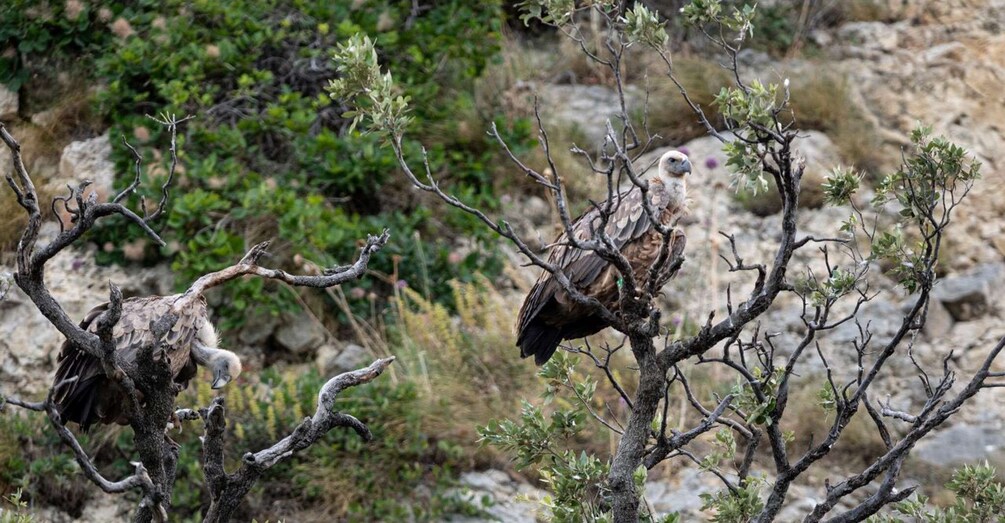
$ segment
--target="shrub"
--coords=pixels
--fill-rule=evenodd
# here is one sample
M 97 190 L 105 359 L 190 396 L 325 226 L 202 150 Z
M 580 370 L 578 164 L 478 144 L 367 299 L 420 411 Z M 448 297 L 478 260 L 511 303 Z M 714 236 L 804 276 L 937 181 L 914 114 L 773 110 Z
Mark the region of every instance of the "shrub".
M 903 523 L 907 521 L 917 521 L 927 523 L 934 523 L 955 521 L 964 522 L 1001 522 L 1005 512 L 1005 485 L 998 478 L 994 468 L 985 463 L 981 465 L 965 465 L 954 472 L 952 478 L 946 486 L 957 497 L 952 505 L 943 508 L 929 509 L 927 497 L 919 495 L 915 498 L 898 503 L 886 514 L 873 517 L 867 520 L 871 523 Z
M 428 158 L 433 172 L 444 172 L 479 204 L 495 209 L 497 152 L 483 132 L 494 115 L 473 112 L 473 83 L 498 50 L 502 13 L 499 1 L 472 4 L 458 0 L 425 4 L 415 15 L 411 0 L 393 1 L 379 8 L 360 7 L 356 1 L 310 2 L 247 0 L 232 2 L 90 2 L 70 23 L 67 4 L 50 8 L 47 1 L 19 0 L 14 9 L 18 14 L 0 20 L 0 45 L 23 33 L 30 35 L 1 71 L 11 86 L 46 65 L 40 57 L 49 55 L 80 63 L 100 86 L 97 109 L 111 124 L 112 136 L 125 136 L 140 145 L 163 143 L 160 129 L 143 115 L 162 112 L 196 115 L 179 138 L 182 155 L 178 183 L 186 192 L 170 202 L 165 239 L 171 246 L 162 250 L 144 242 L 133 228 L 113 227 L 98 231 L 93 239 L 102 245 L 113 239 L 111 252 L 99 252 L 99 262 L 126 262 L 120 246 L 139 241 L 145 248 L 144 264 L 170 257 L 182 283 L 234 259 L 254 242 L 278 236 L 284 243 L 273 249 L 281 264 L 299 255 L 320 265 L 350 261 L 355 253 L 354 239 L 391 227 L 392 241 L 371 268 L 407 281 L 418 281 L 423 270 L 434 296 L 451 297 L 446 281 L 456 277 L 469 280 L 475 271 L 497 275 L 502 265 L 489 248 L 458 262 L 448 262 L 456 235 L 474 236 L 476 243 L 485 239 L 469 218 L 442 212 L 432 215 L 398 182 L 393 156 L 374 139 L 350 131 L 344 108 L 322 91 L 336 73 L 327 54 L 336 41 L 364 31 L 379 40 L 385 58 L 396 63 L 417 109 L 414 130 L 428 136 Z M 294 306 L 290 293 L 263 293 L 262 283 L 241 283 L 235 300 L 220 311 L 232 327 L 261 305 L 274 312 Z M 149 198 L 158 198 L 157 184 L 166 175 L 170 159 L 167 149 L 147 153 L 144 171 Z M 113 139 L 118 172 L 131 173 L 133 158 L 118 141 Z M 531 141 L 530 128 L 518 122 L 501 127 L 517 143 Z M 414 232 L 418 230 L 426 260 L 420 264 Z M 415 146 L 408 153 L 417 160 L 422 152 Z M 402 260 L 395 268 L 391 260 L 395 254 Z
M 28 504 L 21 499 L 21 491 L 17 491 L 1 501 L 9 506 L 4 507 L 0 504 L 0 523 L 32 523 L 36 520 L 27 512 Z
M 0 424 L 0 496 L 7 498 L 17 492 L 19 500 L 28 501 L 35 505 L 41 504 L 58 506 L 72 516 L 79 518 L 89 497 L 90 488 L 80 474 L 80 470 L 72 455 L 66 453 L 57 435 L 48 426 L 48 420 L 43 417 L 18 413 L 6 413 L 4 422 Z M 83 445 L 94 445 L 97 441 L 100 452 L 100 437 L 83 435 L 80 439 Z M 0 522 L 5 514 L 0 510 Z
M 334 431 L 295 459 L 269 470 L 241 508 L 236 520 L 299 520 L 321 514 L 341 520 L 362 521 L 430 520 L 450 515 L 477 515 L 482 508 L 457 494 L 455 477 L 462 471 L 490 466 L 504 466 L 504 458 L 477 445 L 477 428 L 503 412 L 517 412 L 520 398 L 538 390 L 531 362 L 518 359 L 509 334 L 516 309 L 479 274 L 473 282 L 449 281 L 458 316 L 453 316 L 442 303 L 411 288 L 396 289 L 390 322 L 385 329 L 374 326 L 365 336 L 399 358 L 384 379 L 344 391 L 335 405 L 365 422 L 380 419 L 388 423 L 368 423 L 375 439 L 366 444 L 352 431 Z M 94 491 L 43 416 L 11 414 L 0 425 L 0 497 L 22 489 L 26 500 L 37 506 L 54 506 L 78 516 Z M 316 408 L 317 392 L 326 378 L 314 370 L 271 368 L 256 374 L 248 372 L 224 391 L 228 413 L 226 465 L 230 471 L 238 467 L 244 451 L 256 451 L 274 443 Z M 200 462 L 202 427 L 195 421 L 168 435 L 182 446 L 172 503 L 184 521 L 198 521 L 203 502 L 204 478 Z M 134 470 L 124 457 L 133 455 L 133 441 L 129 429 L 101 426 L 80 437 L 83 445 L 109 477 L 123 477 Z M 178 399 L 179 408 L 209 405 L 215 393 L 201 374 Z M 357 325 L 371 325 L 367 319 L 353 315 Z M 33 445 L 22 451 L 29 439 Z

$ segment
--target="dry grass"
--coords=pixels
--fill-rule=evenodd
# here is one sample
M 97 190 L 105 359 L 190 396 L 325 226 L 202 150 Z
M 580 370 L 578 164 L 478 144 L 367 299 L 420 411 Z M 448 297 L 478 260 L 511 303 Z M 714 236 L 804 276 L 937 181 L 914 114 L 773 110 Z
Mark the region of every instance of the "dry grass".
M 827 381 L 821 375 L 797 380 L 792 383 L 787 407 L 781 423 L 783 430 L 793 431 L 795 438 L 793 442 L 789 444 L 790 452 L 803 453 L 810 445 L 817 444 L 825 438 L 833 423 L 835 414 L 824 410 L 820 405 L 817 393 Z M 860 469 L 870 463 L 885 452 L 885 446 L 873 422 L 863 407 L 855 414 L 831 452 L 825 459 L 835 467 Z
M 473 283 L 451 282 L 457 313 L 454 317 L 444 306 L 426 298 L 409 288 L 398 290 L 394 302 L 393 323 L 386 336 L 391 350 L 398 359 L 395 366 L 399 378 L 416 382 L 429 411 L 428 423 L 432 431 L 475 452 L 477 437 L 476 429 L 492 420 L 519 412 L 520 399 L 535 397 L 541 388 L 532 362 L 518 358 L 512 335 L 516 309 L 511 301 L 494 289 L 486 278 L 480 277 Z
M 49 132 L 43 128 L 32 124 L 16 123 L 9 127 L 9 131 L 21 144 L 23 160 L 31 176 L 40 200 L 44 217 L 48 218 L 51 214 L 48 207 L 53 194 L 47 182 L 56 176 L 59 157 L 61 148 Z M 27 223 L 27 216 L 24 210 L 19 206 L 12 190 L 4 183 L 0 189 L 0 263 L 16 249 L 17 243 Z M 0 152 L 0 172 L 5 176 L 13 170 L 8 149 L 4 148 Z
M 821 375 L 807 378 L 793 378 L 786 410 L 781 421 L 782 431 L 792 431 L 794 438 L 787 447 L 791 455 L 800 456 L 810 445 L 817 444 L 825 438 L 834 420 L 834 413 L 825 411 L 819 404 L 817 393 L 826 380 Z M 832 451 L 820 466 L 831 471 L 842 471 L 862 468 L 884 453 L 884 445 L 867 413 L 862 409 L 851 420 Z M 710 409 L 714 407 L 714 398 L 721 398 L 730 392 L 737 382 L 734 373 L 720 366 L 692 365 L 683 368 L 695 396 Z M 688 403 L 681 388 L 675 386 L 671 391 L 671 403 L 668 413 L 668 426 L 681 430 L 687 430 L 697 425 L 703 419 Z M 715 430 L 692 442 L 693 451 L 700 456 L 713 450 L 712 440 Z M 772 469 L 770 451 L 763 443 L 756 459 L 764 468 Z M 657 470 L 666 477 L 672 476 L 677 467 L 664 465 Z M 811 475 L 807 479 L 814 482 L 821 478 Z M 730 465 L 723 463 L 727 471 L 731 470 Z
M 894 22 L 902 17 L 902 13 L 898 10 L 892 7 L 893 2 L 882 0 L 843 0 L 836 3 L 831 14 L 838 23 L 843 22 L 864 22 L 869 21 Z
M 881 149 L 876 146 L 878 142 L 876 130 L 866 118 L 861 109 L 851 101 L 849 87 L 846 79 L 836 74 L 804 74 L 792 75 L 791 106 L 797 126 L 805 130 L 814 129 L 825 133 L 837 146 L 843 162 L 854 166 L 870 174 L 878 173 L 884 161 Z
M 769 179 L 769 187 L 767 191 L 761 191 L 756 194 L 746 188 L 740 188 L 733 193 L 733 197 L 743 208 L 757 216 L 763 217 L 775 214 L 782 210 L 782 203 L 773 179 Z M 815 170 L 807 170 L 800 182 L 799 208 L 810 209 L 821 208 L 825 203 L 822 185 L 826 179 L 826 174 Z
M 650 81 L 651 91 L 646 115 L 639 114 L 637 121 L 642 121 L 642 117 L 646 116 L 650 130 L 662 137 L 659 145 L 679 145 L 696 138 L 706 136 L 706 130 L 693 113 L 674 83 L 664 75 L 654 75 Z M 715 97 L 724 86 L 730 85 L 731 75 L 716 62 L 694 57 L 677 57 L 674 61 L 674 73 L 692 100 L 704 110 L 707 115 L 714 115 L 715 111 L 712 105 Z
M 23 113 L 35 112 L 31 121 L 17 121 L 8 126 L 11 133 L 21 144 L 23 160 L 36 187 L 45 217 L 50 215 L 48 207 L 55 190 L 47 183 L 58 175 L 58 164 L 62 150 L 71 141 L 96 135 L 102 122 L 91 111 L 92 95 L 87 89 L 81 89 L 79 78 L 64 76 L 47 86 L 36 86 L 36 91 L 43 90 L 58 103 L 42 108 L 32 99 L 40 96 L 22 97 Z M 17 204 L 12 191 L 5 184 L 0 191 L 0 257 L 13 251 L 26 223 L 24 212 Z M 0 153 L 0 173 L 5 175 L 11 169 L 9 152 L 4 148 Z M 31 84 L 22 87 L 22 92 L 31 92 Z
M 427 422 L 433 431 L 469 450 L 484 465 L 509 466 L 508 460 L 493 448 L 477 447 L 477 428 L 493 420 L 517 419 L 524 400 L 537 404 L 545 384 L 537 375 L 533 361 L 519 358 L 513 331 L 519 296 L 505 296 L 495 290 L 486 278 L 470 283 L 451 282 L 458 311 L 453 315 L 443 307 L 406 288 L 400 291 L 395 300 L 394 317 L 389 344 L 398 360 L 395 365 L 400 378 L 416 381 L 428 406 Z M 582 378 L 589 375 L 599 383 L 591 407 L 606 416 L 617 415 L 623 424 L 628 418 L 617 392 L 606 379 L 605 375 L 584 357 L 578 357 L 577 373 Z M 592 421 L 572 445 L 577 452 L 583 450 L 603 456 L 612 454 L 617 442 L 616 435 Z M 613 372 L 632 395 L 632 371 L 626 347 L 613 360 Z M 605 342 L 615 343 L 613 334 L 606 332 L 590 338 L 594 344 Z M 546 408 L 567 405 L 562 399 Z M 524 474 L 535 477 L 535 470 L 526 470 Z

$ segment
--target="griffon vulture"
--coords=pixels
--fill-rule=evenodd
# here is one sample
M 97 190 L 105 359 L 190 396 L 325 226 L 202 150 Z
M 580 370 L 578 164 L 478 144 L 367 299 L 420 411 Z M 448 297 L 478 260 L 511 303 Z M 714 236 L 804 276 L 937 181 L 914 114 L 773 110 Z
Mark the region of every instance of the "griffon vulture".
M 55 392 L 54 398 L 63 423 L 74 420 L 86 431 L 94 422 L 127 424 L 122 407 L 128 400 L 126 391 L 115 381 L 106 376 L 100 360 L 79 349 L 67 340 L 62 344 L 54 381 Z M 206 301 L 200 297 L 180 313 L 177 322 L 164 338 L 163 344 L 175 382 L 184 387 L 197 371 L 197 365 L 208 367 L 213 373 L 212 387 L 218 390 L 241 373 L 241 362 L 235 353 L 217 348 L 217 334 L 207 315 Z M 168 313 L 178 295 L 131 298 L 123 300 L 120 320 L 112 329 L 120 364 L 124 366 L 134 365 L 139 351 L 143 346 L 155 342 L 150 327 L 152 322 Z M 109 308 L 107 302 L 90 311 L 80 324 L 81 328 L 95 332 L 97 318 Z M 76 381 L 66 382 L 76 376 Z
M 550 272 L 544 270 L 526 298 L 519 313 L 517 344 L 520 348 L 522 357 L 534 356 L 538 366 L 549 360 L 562 340 L 582 338 L 596 333 L 609 326 L 586 307 L 575 303 Z M 634 186 L 616 196 L 613 212 L 606 226 L 606 233 L 631 264 L 636 282 L 640 285 L 646 281 L 649 271 L 660 252 L 662 236 L 654 227 L 644 210 L 641 190 Z M 619 296 L 618 288 L 622 279 L 617 269 L 592 251 L 578 249 L 570 245 L 564 232 L 555 243 L 547 261 L 560 268 L 575 287 L 588 296 L 594 297 L 613 311 Z M 685 154 L 671 150 L 660 158 L 656 175 L 649 180 L 649 198 L 663 225 L 673 225 L 686 211 L 686 175 L 691 172 L 691 163 Z M 581 241 L 593 238 L 592 231 L 601 226 L 599 208 L 605 208 L 605 201 L 578 218 L 572 225 L 572 231 Z M 671 257 L 682 253 L 686 239 L 678 228 L 673 233 L 670 247 Z M 665 270 L 659 276 L 659 288 L 674 275 Z

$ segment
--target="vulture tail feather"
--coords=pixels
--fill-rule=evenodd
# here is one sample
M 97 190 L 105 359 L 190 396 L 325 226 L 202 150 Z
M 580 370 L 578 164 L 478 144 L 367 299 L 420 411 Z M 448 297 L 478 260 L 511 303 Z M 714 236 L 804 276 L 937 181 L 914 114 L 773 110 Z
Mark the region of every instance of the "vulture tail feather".
M 57 400 L 57 408 L 60 414 L 60 419 L 63 424 L 72 421 L 77 423 L 81 428 L 82 432 L 87 432 L 92 424 L 97 421 L 96 404 L 96 398 L 99 386 L 103 379 L 99 378 L 93 378 L 80 382 L 74 383 L 74 388 L 70 393 Z
M 553 326 L 549 326 L 535 321 L 533 321 L 526 326 L 520 334 L 518 344 L 521 350 L 521 356 L 525 358 L 534 355 L 536 365 L 542 365 L 550 359 L 557 349 L 562 339 L 562 333 L 560 329 Z

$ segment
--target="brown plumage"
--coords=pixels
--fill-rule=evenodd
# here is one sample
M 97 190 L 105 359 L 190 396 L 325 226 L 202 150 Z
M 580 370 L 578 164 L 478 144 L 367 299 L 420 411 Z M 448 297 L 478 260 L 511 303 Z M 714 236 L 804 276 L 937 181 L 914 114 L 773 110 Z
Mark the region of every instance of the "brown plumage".
M 57 388 L 54 397 L 63 422 L 74 421 L 86 431 L 94 422 L 126 424 L 122 406 L 129 400 L 126 393 L 117 382 L 107 377 L 99 359 L 79 349 L 68 340 L 62 345 L 53 384 Z M 166 352 L 174 381 L 184 386 L 195 376 L 198 364 L 203 363 L 193 351 L 215 351 L 216 337 L 212 324 L 208 320 L 205 299 L 192 300 L 190 306 L 180 312 L 177 322 L 165 336 L 162 346 Z M 164 297 L 158 296 L 123 299 L 120 321 L 112 329 L 120 364 L 127 369 L 134 366 L 138 352 L 143 346 L 155 342 L 150 328 L 151 322 L 167 314 L 178 295 Z M 80 324 L 81 328 L 96 333 L 96 319 L 109 308 L 106 303 L 91 310 Z M 67 383 L 63 382 L 77 376 L 77 381 Z
M 521 357 L 533 356 L 539 366 L 549 360 L 562 340 L 582 338 L 597 333 L 608 326 L 602 319 L 571 299 L 551 273 L 543 272 L 527 296 L 519 313 L 517 345 L 521 348 Z M 604 229 L 614 244 L 630 262 L 637 284 L 642 285 L 647 279 L 650 268 L 658 256 L 662 240 L 661 234 L 656 230 L 644 211 L 641 190 L 633 188 L 616 196 L 615 210 Z M 609 309 L 615 309 L 621 277 L 617 270 L 594 252 L 581 250 L 570 246 L 564 232 L 556 241 L 548 259 L 549 263 L 559 266 L 574 285 L 582 292 L 597 299 Z M 649 180 L 649 198 L 663 225 L 674 225 L 679 217 L 686 212 L 686 175 L 692 168 L 684 153 L 672 151 L 661 156 L 656 176 Z M 595 207 L 575 220 L 571 228 L 578 239 L 592 240 L 592 231 L 600 227 L 600 212 Z M 670 247 L 671 259 L 683 252 L 686 241 L 684 234 L 678 228 L 673 234 Z M 661 288 L 673 275 L 665 270 L 657 276 Z

